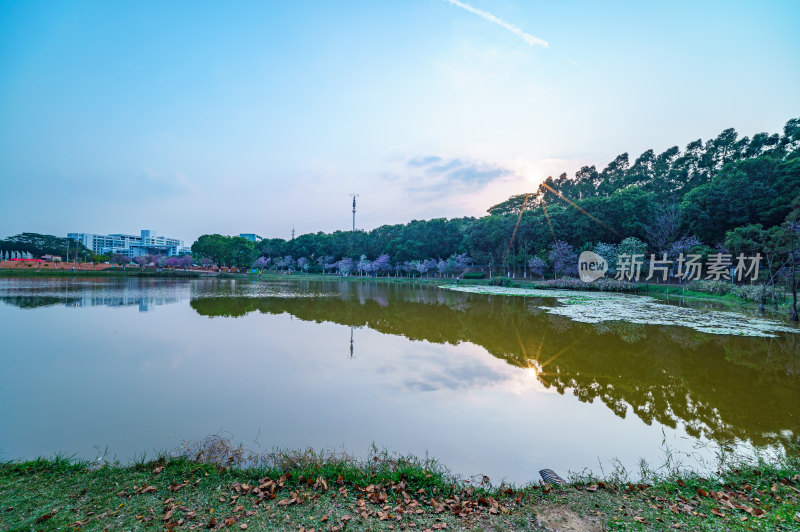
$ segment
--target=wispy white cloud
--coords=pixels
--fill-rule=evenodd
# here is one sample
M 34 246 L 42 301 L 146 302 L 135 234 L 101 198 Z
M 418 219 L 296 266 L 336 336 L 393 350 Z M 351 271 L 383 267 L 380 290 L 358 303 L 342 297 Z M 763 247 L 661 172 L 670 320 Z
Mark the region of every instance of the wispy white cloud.
M 466 10 L 491 22 L 497 24 L 510 31 L 521 38 L 531 46 L 540 46 L 545 48 L 549 48 L 549 43 L 544 40 L 534 36 L 507 22 L 488 12 L 476 8 L 458 0 L 445 0 L 446 2 Z

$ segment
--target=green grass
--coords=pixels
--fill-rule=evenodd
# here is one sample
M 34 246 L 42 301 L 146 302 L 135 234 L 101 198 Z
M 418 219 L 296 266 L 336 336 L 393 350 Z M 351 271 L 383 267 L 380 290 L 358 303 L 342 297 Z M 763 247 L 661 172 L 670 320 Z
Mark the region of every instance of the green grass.
M 588 477 L 575 479 L 565 487 L 532 483 L 521 487 L 489 485 L 484 478 L 472 483 L 456 479 L 435 461 L 377 453 L 363 462 L 346 457 L 308 451 L 273 454 L 269 460 L 239 468 L 235 464 L 246 457 L 222 441 L 212 440 L 212 444 L 193 449 L 186 457 L 140 461 L 129 466 L 105 465 L 99 468 L 62 458 L 0 463 L 0 530 L 115 530 L 206 529 L 211 525 L 237 530 L 416 530 L 461 529 L 490 530 L 529 530 L 537 527 L 564 528 L 566 521 L 590 530 L 800 530 L 800 469 L 797 458 L 735 463 L 711 478 L 675 473 L 661 477 L 645 471 L 642 483 L 632 483 L 616 472 L 604 480 Z

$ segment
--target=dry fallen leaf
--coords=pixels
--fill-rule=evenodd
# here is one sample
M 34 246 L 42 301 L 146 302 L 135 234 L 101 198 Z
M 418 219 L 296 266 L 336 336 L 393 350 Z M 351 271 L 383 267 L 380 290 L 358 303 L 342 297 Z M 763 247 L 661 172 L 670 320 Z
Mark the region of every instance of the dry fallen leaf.
M 34 522 L 38 524 L 44 522 L 52 518 L 55 514 L 55 512 L 51 512 L 38 517 Z

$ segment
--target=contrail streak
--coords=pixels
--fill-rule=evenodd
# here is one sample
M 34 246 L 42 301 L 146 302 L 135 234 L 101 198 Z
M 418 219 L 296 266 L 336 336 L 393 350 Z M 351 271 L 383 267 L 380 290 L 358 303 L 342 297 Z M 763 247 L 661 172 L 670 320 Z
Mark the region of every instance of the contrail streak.
M 537 45 L 546 48 L 550 47 L 548 42 L 527 33 L 514 25 L 510 24 L 490 13 L 476 8 L 457 0 L 444 0 L 451 4 L 466 10 L 480 17 L 493 23 L 497 24 L 510 31 L 521 38 L 531 46 Z

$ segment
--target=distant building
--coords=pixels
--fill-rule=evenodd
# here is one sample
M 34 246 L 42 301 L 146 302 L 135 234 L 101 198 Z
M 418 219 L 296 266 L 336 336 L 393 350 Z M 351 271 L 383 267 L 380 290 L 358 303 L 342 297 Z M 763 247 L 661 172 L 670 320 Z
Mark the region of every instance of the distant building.
M 155 235 L 152 230 L 141 230 L 139 237 L 135 235 L 117 234 L 104 235 L 85 233 L 68 233 L 67 238 L 81 243 L 96 254 L 118 254 L 128 257 L 136 257 L 151 254 L 173 256 L 186 254 L 190 253 L 190 249 L 184 246 L 183 241 L 178 239 Z
M 62 261 L 62 257 L 56 255 L 46 254 L 41 256 L 41 259 L 46 260 L 44 261 L 60 262 Z
M 247 239 L 254 242 L 258 242 L 264 239 L 260 236 L 256 234 L 252 233 L 240 233 L 239 236 L 240 237 Z

